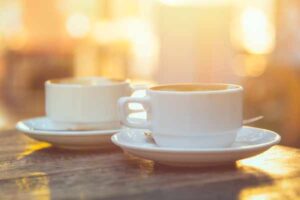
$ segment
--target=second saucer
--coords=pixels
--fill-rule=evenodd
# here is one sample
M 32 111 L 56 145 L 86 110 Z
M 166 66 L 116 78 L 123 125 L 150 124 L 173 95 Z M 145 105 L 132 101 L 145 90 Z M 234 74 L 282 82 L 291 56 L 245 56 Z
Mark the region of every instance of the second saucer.
M 110 138 L 115 133 L 121 130 L 118 129 L 112 130 L 86 130 L 82 131 L 64 130 L 57 130 L 57 128 L 53 126 L 53 123 L 46 117 L 40 117 L 34 118 L 18 122 L 16 126 L 17 130 L 18 130 L 24 133 L 28 136 L 34 139 L 41 141 L 50 143 L 57 147 L 68 149 L 77 149 L 79 150 L 104 148 L 112 145 Z

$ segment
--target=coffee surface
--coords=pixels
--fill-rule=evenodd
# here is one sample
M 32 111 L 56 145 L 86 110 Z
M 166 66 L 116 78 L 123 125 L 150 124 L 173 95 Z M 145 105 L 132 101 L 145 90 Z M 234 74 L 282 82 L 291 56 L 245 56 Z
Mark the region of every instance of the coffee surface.
M 63 79 L 55 79 L 50 81 L 50 83 L 57 84 L 61 84 L 78 85 L 87 85 L 85 86 L 94 85 L 102 85 L 118 83 L 126 81 L 124 80 L 113 79 L 95 78 L 65 78 Z
M 196 91 L 209 91 L 224 90 L 236 88 L 239 86 L 228 85 L 226 84 L 181 84 L 183 85 L 179 84 L 177 85 L 169 85 L 159 86 L 151 88 L 152 90 L 169 91 L 179 91 L 183 92 Z

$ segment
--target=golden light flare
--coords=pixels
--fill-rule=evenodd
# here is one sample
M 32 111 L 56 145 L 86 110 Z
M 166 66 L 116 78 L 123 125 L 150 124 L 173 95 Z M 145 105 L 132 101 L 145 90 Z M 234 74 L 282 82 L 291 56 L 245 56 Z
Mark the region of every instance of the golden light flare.
M 27 46 L 25 45 L 29 42 L 29 38 L 26 32 L 27 31 L 24 31 L 14 34 L 14 37 L 10 38 L 7 39 L 9 48 L 13 49 L 14 50 L 20 50 L 25 47 Z
M 173 6 L 192 5 L 212 5 L 227 4 L 234 1 L 235 0 L 160 0 L 161 3 L 166 5 Z
M 130 71 L 130 75 L 146 79 L 152 75 L 156 70 L 155 66 L 158 61 L 158 55 L 159 49 L 158 40 L 157 36 L 153 32 L 153 27 L 148 23 L 138 18 L 134 17 L 130 17 L 120 20 L 105 20 L 97 21 L 94 25 L 92 30 L 91 35 L 97 43 L 101 45 L 114 44 L 116 48 L 129 48 L 132 55 L 132 59 L 130 61 L 131 67 Z M 115 72 L 114 66 L 110 66 L 105 69 L 109 71 L 102 71 L 102 75 L 110 74 Z M 110 64 L 106 64 L 107 66 Z
M 298 199 L 299 194 L 298 196 L 297 190 L 298 192 L 298 187 L 299 179 L 295 178 L 297 179 L 290 179 L 286 180 L 284 179 L 275 181 L 269 185 L 254 187 L 244 188 L 244 189 L 240 191 L 238 198 L 240 200 L 256 200 L 287 199 Z
M 247 159 L 242 160 L 237 162 L 237 167 L 241 170 L 256 174 L 259 173 L 259 174 L 263 173 L 267 179 L 266 180 L 266 185 L 259 184 L 259 186 L 252 186 L 244 188 L 241 190 L 238 196 L 238 199 L 243 200 L 257 200 L 280 199 L 294 199 L 298 196 L 296 191 L 298 186 L 299 178 L 294 178 L 296 173 L 298 173 L 299 169 L 296 162 L 293 166 L 293 161 L 298 154 L 298 151 L 292 151 L 292 148 L 286 147 L 278 147 L 274 146 L 276 147 L 272 147 L 272 151 L 267 151 L 264 153 L 254 157 Z
M 42 200 L 47 200 L 51 199 L 51 191 L 49 185 L 49 180 L 47 174 L 43 172 L 32 172 L 34 173 L 30 173 L 27 177 L 19 178 L 21 179 L 16 179 L 16 184 L 20 191 L 24 191 L 29 192 L 31 199 Z
M 16 184 L 19 189 L 19 190 L 28 192 L 32 199 L 47 200 L 51 199 L 51 194 L 49 186 L 49 180 L 47 174 L 43 172 L 31 172 L 25 177 L 18 179 L 16 179 Z M 48 143 L 37 142 L 39 143 L 29 144 L 27 145 L 24 151 L 17 155 L 17 160 L 19 160 L 26 157 L 39 150 L 46 148 L 47 148 L 52 145 Z
M 239 61 L 238 62 L 237 64 L 233 66 L 234 73 L 239 76 L 244 77 L 258 77 L 260 76 L 266 71 L 268 62 L 267 58 L 263 55 L 240 55 L 242 56 L 238 56 L 235 58 Z
M 135 18 L 131 18 L 126 21 L 123 25 L 123 29 L 126 37 L 130 43 L 134 57 L 131 62 L 132 65 L 131 74 L 137 77 L 148 79 L 146 78 L 150 77 L 155 72 L 156 68 L 156 64 L 158 61 L 158 54 L 159 50 L 158 39 L 153 32 L 151 25 L 140 20 Z
M 42 142 L 38 142 L 40 143 L 36 143 L 27 145 L 24 151 L 17 155 L 17 160 L 19 160 L 27 156 L 32 154 L 34 152 L 42 149 L 47 148 L 51 146 L 51 144 Z
M 114 21 L 104 20 L 99 21 L 95 22 L 92 33 L 92 37 L 94 38 L 97 43 L 102 44 L 107 44 L 115 42 L 119 42 L 120 40 L 124 40 L 124 38 L 122 38 L 120 27 L 118 23 Z
M 77 13 L 77 14 L 70 15 L 67 19 L 66 23 L 66 27 L 67 31 L 71 37 L 76 38 L 82 38 L 86 36 L 90 30 L 90 19 L 85 15 Z
M 271 177 L 272 178 L 276 178 L 293 176 L 294 172 L 295 174 L 297 170 L 297 168 L 291 164 L 291 160 L 293 159 L 294 155 L 289 151 L 285 151 L 281 149 L 274 147 L 272 147 L 272 151 L 269 151 L 266 152 L 257 156 L 247 159 L 241 160 L 237 162 L 237 166 L 242 169 L 243 168 L 247 169 L 247 167 L 249 167 L 265 173 L 266 175 Z M 272 154 L 268 153 L 272 152 Z
M 270 20 L 267 16 L 264 11 L 258 8 L 250 7 L 245 9 L 242 13 L 240 18 L 241 34 L 241 41 L 243 46 L 247 52 L 254 54 L 265 54 L 270 53 L 274 49 L 275 41 L 275 31 L 273 26 Z

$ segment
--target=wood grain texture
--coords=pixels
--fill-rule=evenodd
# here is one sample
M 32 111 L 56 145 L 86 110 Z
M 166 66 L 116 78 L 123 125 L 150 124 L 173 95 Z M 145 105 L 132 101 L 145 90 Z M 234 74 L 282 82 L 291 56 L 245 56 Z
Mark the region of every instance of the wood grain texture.
M 0 131 L 0 199 L 244 199 L 255 199 L 255 197 L 262 197 L 274 199 L 294 199 L 300 196 L 300 151 L 296 149 L 282 146 L 277 146 L 258 156 L 240 161 L 229 166 L 222 166 L 203 168 L 175 168 L 161 165 L 149 160 L 139 159 L 123 152 L 115 147 L 94 151 L 83 152 L 55 149 L 48 144 L 35 141 L 14 130 Z

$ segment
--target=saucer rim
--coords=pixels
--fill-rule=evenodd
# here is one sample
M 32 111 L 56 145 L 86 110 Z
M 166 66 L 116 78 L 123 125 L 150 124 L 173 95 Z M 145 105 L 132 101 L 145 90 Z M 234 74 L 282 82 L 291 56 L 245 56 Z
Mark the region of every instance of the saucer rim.
M 234 152 L 239 151 L 237 152 L 245 151 L 261 149 L 265 148 L 270 147 L 277 144 L 281 141 L 281 136 L 277 133 L 273 131 L 266 129 L 248 126 L 242 126 L 242 128 L 253 129 L 257 131 L 258 130 L 262 131 L 266 134 L 272 134 L 274 135 L 274 139 L 268 142 L 266 142 L 259 144 L 252 144 L 247 146 L 237 147 L 215 148 L 185 148 L 163 147 L 158 147 L 160 146 L 151 147 L 143 146 L 135 144 L 134 146 L 133 144 L 126 142 L 122 142 L 118 139 L 118 135 L 122 134 L 122 132 L 114 133 L 116 134 L 112 135 L 111 140 L 114 144 L 120 147 L 125 149 L 129 149 L 141 151 L 156 152 L 178 153 L 222 153 Z M 129 131 L 127 130 L 122 130 L 125 131 Z
M 35 120 L 39 119 L 43 119 L 47 118 L 45 116 L 41 116 L 41 117 L 28 118 L 28 119 L 21 120 L 16 123 L 15 128 L 19 131 L 26 133 L 38 135 L 44 134 L 42 135 L 61 136 L 79 136 L 98 135 L 111 135 L 120 132 L 122 128 L 118 129 L 97 130 L 91 130 L 79 131 L 75 131 L 65 130 L 67 131 L 59 130 L 45 130 L 39 129 L 41 130 L 31 129 L 30 127 L 26 122 Z

